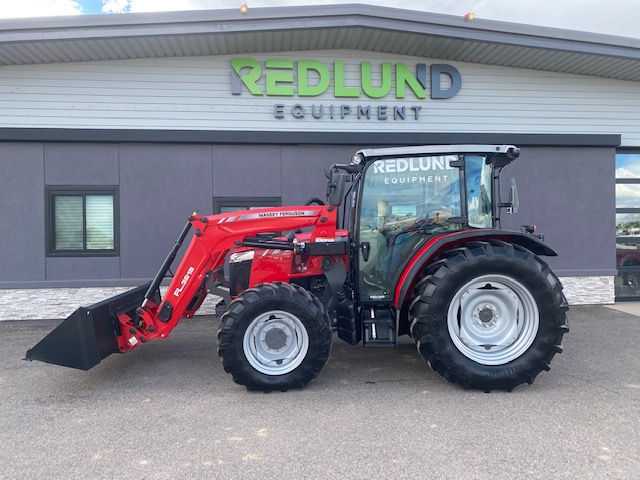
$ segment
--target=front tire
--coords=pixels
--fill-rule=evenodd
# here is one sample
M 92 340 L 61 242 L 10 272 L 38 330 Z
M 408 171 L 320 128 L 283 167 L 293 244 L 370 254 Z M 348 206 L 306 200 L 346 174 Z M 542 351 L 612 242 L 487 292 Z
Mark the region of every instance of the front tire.
M 267 392 L 275 390 L 285 391 L 292 388 L 302 388 L 319 375 L 328 360 L 332 342 L 332 331 L 329 318 L 319 300 L 303 288 L 296 285 L 276 282 L 272 284 L 262 284 L 244 291 L 232 302 L 222 317 L 218 334 L 218 353 L 222 360 L 225 371 L 231 374 L 235 382 L 245 386 L 250 390 L 261 390 Z
M 521 383 L 532 383 L 540 371 L 549 369 L 549 363 L 554 355 L 562 351 L 561 338 L 569 330 L 566 317 L 568 306 L 559 280 L 539 257 L 519 246 L 497 241 L 468 244 L 445 253 L 417 285 L 410 309 L 412 319 L 411 332 L 421 356 L 445 379 L 469 389 L 491 390 L 497 389 L 510 391 Z

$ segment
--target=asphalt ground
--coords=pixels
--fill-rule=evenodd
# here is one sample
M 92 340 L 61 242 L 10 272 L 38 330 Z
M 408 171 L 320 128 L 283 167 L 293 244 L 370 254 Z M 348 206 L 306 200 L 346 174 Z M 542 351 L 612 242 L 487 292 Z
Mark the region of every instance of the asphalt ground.
M 569 315 L 571 330 L 564 338 L 565 352 L 555 357 L 550 372 L 543 372 L 532 386 L 522 385 L 510 393 L 466 391 L 443 380 L 418 356 L 414 346 L 406 337 L 396 349 L 365 349 L 336 340 L 327 368 L 304 390 L 266 394 L 245 391 L 225 373 L 215 350 L 218 321 L 214 316 L 182 321 L 167 340 L 152 342 L 125 355 L 113 355 L 87 373 L 22 359 L 26 351 L 54 327 L 56 322 L 0 322 L 0 479 L 122 479 L 313 479 L 336 478 L 521 479 L 636 479 L 640 477 L 640 360 L 640 316 L 600 306 L 571 308 Z

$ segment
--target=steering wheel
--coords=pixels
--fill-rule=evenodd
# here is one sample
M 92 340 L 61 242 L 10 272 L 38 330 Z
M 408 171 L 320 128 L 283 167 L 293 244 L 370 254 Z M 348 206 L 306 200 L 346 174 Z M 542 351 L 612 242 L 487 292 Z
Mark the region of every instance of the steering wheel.
M 325 204 L 322 200 L 316 197 L 313 197 L 303 204 L 306 206 L 311 205 L 314 203 L 315 203 L 321 206 L 324 206 Z

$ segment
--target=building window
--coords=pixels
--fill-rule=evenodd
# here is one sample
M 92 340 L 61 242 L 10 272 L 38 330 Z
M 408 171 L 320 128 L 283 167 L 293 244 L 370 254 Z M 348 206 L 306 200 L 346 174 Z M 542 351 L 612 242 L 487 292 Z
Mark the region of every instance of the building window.
M 281 199 L 277 197 L 217 197 L 213 199 L 213 208 L 214 214 L 225 213 L 241 210 L 247 210 L 261 208 L 277 207 L 281 205 Z
M 616 260 L 618 272 L 615 283 L 616 300 L 632 299 L 637 300 L 640 294 L 640 153 L 617 153 L 616 158 Z
M 118 248 L 117 222 L 118 216 L 117 188 L 113 187 L 87 188 L 73 187 L 49 187 L 46 192 L 47 204 L 47 227 L 48 253 L 53 256 L 83 256 L 116 255 Z

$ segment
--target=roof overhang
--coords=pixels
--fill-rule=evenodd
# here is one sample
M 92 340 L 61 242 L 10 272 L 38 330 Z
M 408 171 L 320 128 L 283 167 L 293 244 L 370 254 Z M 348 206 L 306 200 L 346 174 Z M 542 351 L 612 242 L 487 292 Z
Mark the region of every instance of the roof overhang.
M 621 80 L 640 81 L 640 39 L 621 37 L 477 19 L 468 23 L 461 17 L 366 5 L 324 5 L 308 6 L 255 8 L 242 15 L 240 9 L 41 18 L 0 21 L 0 65 L 15 65 L 183 56 L 260 54 L 269 52 L 351 49 L 428 58 L 594 76 Z

